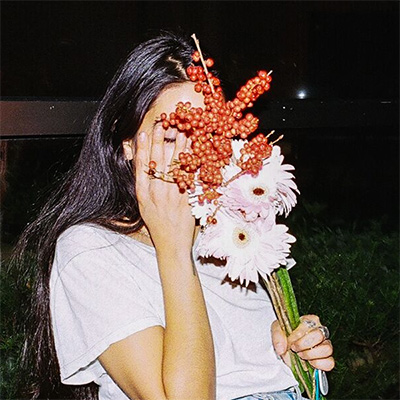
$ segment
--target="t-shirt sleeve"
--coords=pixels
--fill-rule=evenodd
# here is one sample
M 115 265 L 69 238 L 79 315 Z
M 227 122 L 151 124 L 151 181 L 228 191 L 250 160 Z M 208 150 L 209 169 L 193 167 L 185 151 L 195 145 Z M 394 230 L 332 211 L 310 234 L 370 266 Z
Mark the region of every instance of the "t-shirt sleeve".
M 50 305 L 55 344 L 60 366 L 62 382 L 66 384 L 82 384 L 94 381 L 104 372 L 97 358 L 112 344 L 134 333 L 152 326 L 164 324 L 152 304 L 148 294 L 141 289 L 135 280 L 134 265 L 126 262 L 117 254 L 112 243 L 107 242 L 93 234 L 88 237 L 80 237 L 80 235 L 69 235 L 58 241 L 53 267 L 50 286 Z

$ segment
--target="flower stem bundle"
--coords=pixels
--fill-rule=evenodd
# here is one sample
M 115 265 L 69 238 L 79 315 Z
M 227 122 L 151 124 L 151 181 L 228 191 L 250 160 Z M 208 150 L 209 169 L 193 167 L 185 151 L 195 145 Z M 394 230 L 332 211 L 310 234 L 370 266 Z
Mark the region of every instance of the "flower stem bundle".
M 300 323 L 300 315 L 298 309 L 297 303 L 289 273 L 285 267 L 280 267 L 272 273 L 266 279 L 262 277 L 264 283 L 271 298 L 281 329 L 289 336 L 292 331 L 297 328 Z M 310 399 L 315 399 L 316 394 L 315 369 L 311 366 L 309 362 L 303 360 L 293 351 L 289 350 L 292 371 L 299 384 L 301 391 L 305 391 Z M 325 398 L 321 397 L 322 400 Z

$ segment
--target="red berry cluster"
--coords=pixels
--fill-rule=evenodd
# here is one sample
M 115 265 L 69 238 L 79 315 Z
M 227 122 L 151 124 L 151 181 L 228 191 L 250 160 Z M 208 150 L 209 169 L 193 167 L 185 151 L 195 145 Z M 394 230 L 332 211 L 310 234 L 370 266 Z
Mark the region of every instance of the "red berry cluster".
M 179 163 L 172 167 L 173 178 L 181 189 L 195 189 L 195 178 L 201 181 L 204 195 L 199 195 L 199 202 L 216 200 L 219 196 L 216 190 L 222 183 L 223 179 L 221 171 L 222 167 L 229 164 L 232 153 L 231 139 L 235 137 L 245 139 L 257 129 L 259 120 L 249 112 L 243 117 L 243 112 L 246 108 L 251 107 L 258 97 L 270 88 L 271 77 L 264 71 L 259 71 L 257 76 L 249 80 L 245 85 L 241 87 L 232 101 L 225 101 L 219 79 L 206 69 L 214 64 L 214 60 L 210 59 L 205 60 L 203 66 L 197 65 L 192 65 L 187 68 L 187 73 L 190 80 L 195 83 L 195 91 L 204 94 L 204 109 L 192 107 L 190 103 L 177 103 L 176 110 L 167 116 L 164 112 L 161 116 L 163 128 L 167 129 L 171 126 L 185 132 L 191 143 L 192 153 L 179 153 Z M 270 156 L 271 148 L 263 134 L 259 134 L 244 147 L 241 158 L 238 165 L 245 171 L 256 175 L 262 167 L 262 160 Z M 193 62 L 198 63 L 202 57 L 197 50 L 192 56 Z
M 240 149 L 241 156 L 237 164 L 241 169 L 249 172 L 254 175 L 257 175 L 263 164 L 263 160 L 271 156 L 272 149 L 272 145 L 268 143 L 268 139 L 264 135 L 260 133 L 255 137 L 247 143 L 246 142 L 241 150 Z

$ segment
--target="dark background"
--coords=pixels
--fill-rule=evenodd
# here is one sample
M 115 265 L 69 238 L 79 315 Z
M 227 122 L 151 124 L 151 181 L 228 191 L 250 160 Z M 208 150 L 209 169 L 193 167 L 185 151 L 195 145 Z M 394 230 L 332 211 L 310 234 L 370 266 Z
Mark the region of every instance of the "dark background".
M 202 45 L 217 62 L 216 66 L 224 71 L 224 78 L 236 86 L 250 77 L 257 68 L 274 69 L 274 87 L 268 99 L 294 98 L 299 90 L 306 89 L 308 96 L 322 98 L 398 98 L 398 2 L 376 1 L 201 1 L 168 1 L 162 2 L 144 1 L 2 1 L 2 58 L 1 63 L 3 96 L 99 97 L 119 63 L 137 42 L 141 41 L 151 32 L 161 29 L 182 29 L 191 34 L 195 32 Z

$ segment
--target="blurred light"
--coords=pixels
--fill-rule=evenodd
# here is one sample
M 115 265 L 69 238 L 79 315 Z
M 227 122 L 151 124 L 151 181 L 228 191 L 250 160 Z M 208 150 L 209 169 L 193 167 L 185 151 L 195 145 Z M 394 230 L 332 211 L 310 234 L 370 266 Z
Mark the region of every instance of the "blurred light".
M 300 90 L 297 92 L 297 96 L 299 99 L 303 99 L 305 98 L 307 93 L 306 92 L 305 90 Z

